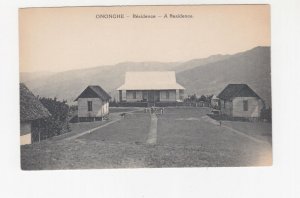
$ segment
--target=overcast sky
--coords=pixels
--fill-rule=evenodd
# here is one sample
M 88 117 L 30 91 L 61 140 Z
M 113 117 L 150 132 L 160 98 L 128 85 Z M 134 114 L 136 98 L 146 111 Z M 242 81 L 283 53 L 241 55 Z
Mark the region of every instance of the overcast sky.
M 19 13 L 20 21 L 19 27 L 20 33 L 20 71 L 24 72 L 45 71 L 52 71 L 52 72 L 114 64 L 126 61 L 160 61 L 164 62 L 175 61 L 186 61 L 192 59 L 205 57 L 216 54 L 231 54 L 250 49 L 257 46 L 270 46 L 270 11 L 268 5 L 216 5 L 214 6 L 187 6 L 181 7 L 177 6 L 125 7 L 84 7 L 62 8 L 34 8 L 20 9 Z M 158 18 L 152 19 L 133 19 L 131 14 L 153 14 L 157 16 L 163 16 L 167 14 L 184 14 L 193 15 L 193 18 L 185 19 Z M 96 19 L 96 14 L 124 14 L 131 17 L 121 19 Z

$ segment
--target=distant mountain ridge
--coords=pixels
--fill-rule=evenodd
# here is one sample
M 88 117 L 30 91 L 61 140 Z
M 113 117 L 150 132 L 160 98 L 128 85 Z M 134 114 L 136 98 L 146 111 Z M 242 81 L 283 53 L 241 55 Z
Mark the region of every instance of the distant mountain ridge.
M 185 95 L 197 93 L 197 95 L 208 94 L 216 94 L 222 90 L 228 83 L 246 83 L 252 88 L 265 100 L 267 104 L 271 105 L 270 47 L 257 47 L 250 50 L 231 55 L 214 55 L 207 58 L 195 59 L 185 62 L 125 62 L 109 66 L 103 66 L 85 69 L 81 69 L 55 73 L 20 73 L 20 80 L 26 84 L 36 95 L 47 97 L 56 97 L 59 99 L 65 99 L 71 102 L 81 93 L 81 91 L 89 85 L 99 85 L 106 90 L 114 98 L 118 99 L 116 90 L 124 81 L 126 71 L 176 71 L 177 81 L 186 88 Z
M 257 47 L 252 49 L 245 52 L 235 54 L 223 60 L 207 64 L 203 66 L 180 72 L 177 75 L 177 81 L 183 85 L 187 88 L 186 93 L 189 94 L 195 93 L 198 94 L 218 94 L 227 84 L 234 83 L 245 83 L 249 85 L 260 97 L 264 99 L 267 105 L 271 105 L 271 78 L 270 55 L 270 47 Z

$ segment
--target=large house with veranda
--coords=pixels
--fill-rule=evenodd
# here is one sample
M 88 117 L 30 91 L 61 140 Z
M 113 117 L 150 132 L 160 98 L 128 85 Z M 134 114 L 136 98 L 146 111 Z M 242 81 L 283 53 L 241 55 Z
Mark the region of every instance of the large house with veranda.
M 97 121 L 101 120 L 109 114 L 109 100 L 111 99 L 110 95 L 99 86 L 97 85 L 90 85 L 74 100 L 78 102 L 78 121 L 82 122 L 83 121 Z
M 256 119 L 260 117 L 261 111 L 264 107 L 264 101 L 246 84 L 228 84 L 221 93 L 217 96 L 220 100 L 220 109 L 222 114 L 225 115 L 235 118 L 241 118 Z
M 155 104 L 157 102 L 178 102 L 183 101 L 184 91 L 185 88 L 176 82 L 176 77 L 174 71 L 150 71 L 146 72 L 126 72 L 125 77 L 125 83 L 117 89 L 119 92 L 119 102 L 146 102 Z

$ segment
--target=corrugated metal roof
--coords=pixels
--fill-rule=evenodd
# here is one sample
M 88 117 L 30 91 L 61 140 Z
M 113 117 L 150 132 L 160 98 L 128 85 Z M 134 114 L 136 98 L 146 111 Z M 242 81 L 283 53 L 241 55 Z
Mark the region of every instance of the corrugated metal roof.
M 38 99 L 38 98 L 34 96 L 32 92 L 27 88 L 25 84 L 21 83 L 20 84 L 20 117 L 21 121 L 30 121 L 48 117 L 51 116 L 50 112 L 48 111 Z
M 225 87 L 225 88 L 218 96 L 218 98 L 225 100 L 227 100 L 231 99 L 235 97 L 254 97 L 261 98 L 246 84 L 230 84 Z
M 155 71 L 151 72 L 126 72 L 125 77 L 125 83 L 120 87 L 116 90 L 161 90 L 180 89 L 185 89 L 181 85 L 176 82 L 176 78 L 175 73 L 174 71 Z
M 100 86 L 96 85 L 91 85 L 89 86 L 77 97 L 75 101 L 79 100 L 77 99 L 80 98 L 100 98 L 104 101 L 108 101 L 111 98 Z

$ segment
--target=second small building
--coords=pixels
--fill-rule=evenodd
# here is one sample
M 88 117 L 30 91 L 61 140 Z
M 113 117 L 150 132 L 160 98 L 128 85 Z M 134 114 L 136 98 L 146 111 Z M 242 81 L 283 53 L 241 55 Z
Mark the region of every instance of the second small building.
M 89 86 L 74 100 L 78 102 L 78 119 L 80 122 L 89 121 L 97 121 L 101 120 L 106 116 L 109 114 L 109 101 L 111 97 L 99 86 Z
M 220 100 L 220 105 L 221 113 L 230 117 L 235 118 L 257 119 L 260 117 L 261 111 L 264 106 L 264 103 L 262 99 L 246 84 L 230 84 L 225 87 L 225 89 L 217 96 Z

